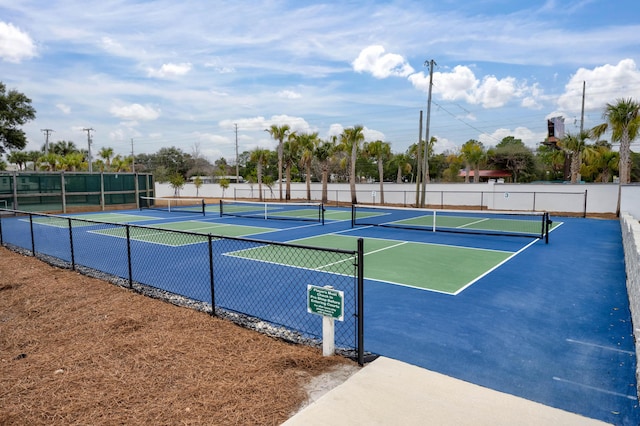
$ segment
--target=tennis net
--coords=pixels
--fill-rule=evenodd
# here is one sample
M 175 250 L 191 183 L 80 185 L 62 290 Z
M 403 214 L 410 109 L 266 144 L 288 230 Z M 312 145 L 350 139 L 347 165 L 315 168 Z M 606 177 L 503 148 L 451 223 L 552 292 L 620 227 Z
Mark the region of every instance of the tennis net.
M 489 235 L 503 235 L 539 238 L 546 238 L 548 243 L 548 234 L 550 222 L 548 213 L 543 212 L 468 211 L 425 209 L 363 205 L 352 205 L 352 226 L 365 225 L 432 231 L 480 234 Z
M 269 202 L 256 202 L 232 200 L 220 200 L 220 216 L 231 216 L 255 218 L 285 220 L 312 221 L 319 222 L 324 224 L 324 207 L 322 203 L 306 202 L 289 202 L 285 203 Z
M 172 212 L 177 212 L 196 213 L 205 215 L 205 209 L 206 205 L 204 199 L 196 198 L 167 198 L 155 197 L 141 196 L 139 205 L 141 210 L 146 209 L 160 210 Z

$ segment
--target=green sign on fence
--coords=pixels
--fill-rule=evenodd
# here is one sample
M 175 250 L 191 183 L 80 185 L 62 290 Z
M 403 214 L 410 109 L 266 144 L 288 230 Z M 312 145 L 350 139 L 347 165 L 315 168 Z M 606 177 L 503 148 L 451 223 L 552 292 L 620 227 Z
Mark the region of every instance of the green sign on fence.
M 307 300 L 307 309 L 309 313 L 320 315 L 343 321 L 344 315 L 344 292 L 327 287 L 323 287 L 308 285 Z

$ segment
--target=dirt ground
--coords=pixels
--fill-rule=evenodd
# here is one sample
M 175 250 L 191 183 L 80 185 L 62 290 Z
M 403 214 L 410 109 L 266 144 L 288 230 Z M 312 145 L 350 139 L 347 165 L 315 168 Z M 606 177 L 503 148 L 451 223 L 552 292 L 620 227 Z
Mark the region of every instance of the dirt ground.
M 240 327 L 226 320 L 214 318 L 207 314 L 147 297 L 109 283 L 56 267 L 0 247 L 0 425 L 102 425 L 125 424 L 181 425 L 277 425 L 286 420 L 306 402 L 316 383 L 316 392 L 332 387 L 358 369 L 357 364 L 340 356 L 323 357 L 320 349 L 290 344 Z

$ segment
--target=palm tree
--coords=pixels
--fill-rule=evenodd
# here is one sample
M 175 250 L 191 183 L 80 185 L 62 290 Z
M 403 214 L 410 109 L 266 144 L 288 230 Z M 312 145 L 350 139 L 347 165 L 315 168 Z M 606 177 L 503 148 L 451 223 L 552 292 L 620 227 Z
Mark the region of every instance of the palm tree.
M 104 147 L 99 150 L 98 156 L 104 160 L 106 165 L 107 170 L 111 170 L 111 159 L 114 153 L 114 152 L 113 148 L 108 147 Z
M 574 184 L 578 182 L 578 176 L 580 172 L 581 160 L 581 155 L 587 146 L 586 142 L 589 138 L 591 134 L 587 131 L 581 131 L 577 134 L 568 133 L 560 140 L 559 145 L 561 148 L 571 156 L 571 183 Z
M 384 205 L 384 187 L 383 183 L 384 179 L 384 161 L 388 160 L 391 154 L 391 147 L 389 143 L 377 139 L 376 141 L 364 144 L 364 149 L 366 156 L 376 160 L 378 169 L 380 192 L 380 203 Z
M 74 152 L 79 151 L 74 142 L 61 140 L 51 145 L 50 150 L 49 148 L 49 153 L 60 154 L 58 155 L 64 156 L 68 154 Z
M 611 150 L 609 146 L 601 145 L 587 146 L 584 151 L 584 159 L 588 166 L 592 169 L 597 181 L 604 183 L 606 183 L 610 181 L 612 173 L 618 169 L 619 155 L 617 152 Z
M 340 137 L 340 145 L 343 150 L 351 153 L 349 164 L 350 171 L 349 176 L 352 204 L 357 204 L 356 185 L 356 165 L 357 155 L 360 148 L 360 144 L 364 141 L 363 129 L 363 125 L 357 125 L 351 128 L 344 129 Z
M 393 154 L 391 162 L 397 167 L 396 183 L 401 184 L 403 175 L 412 172 L 412 166 L 409 155 L 404 153 Z
M 282 189 L 282 178 L 283 156 L 283 151 L 284 139 L 289 135 L 290 131 L 290 126 L 285 124 L 286 125 L 279 126 L 273 123 L 270 128 L 265 130 L 270 134 L 273 139 L 278 141 L 278 172 L 279 194 L 279 198 L 281 202 L 283 198 Z
M 286 184 L 286 189 L 285 198 L 288 202 L 291 198 L 291 174 L 293 165 L 297 162 L 299 153 L 299 142 L 297 136 L 295 132 L 290 132 L 287 137 L 287 142 L 283 146 L 283 163 L 286 170 L 286 174 L 285 178 Z
M 467 171 L 465 174 L 465 183 L 469 183 L 469 167 L 474 166 L 474 183 L 479 183 L 480 181 L 479 171 L 481 162 L 484 158 L 486 154 L 482 143 L 474 139 L 470 139 L 461 146 L 461 153 L 465 161 Z
M 334 136 L 331 140 L 327 141 L 323 141 L 319 143 L 313 153 L 314 157 L 320 162 L 322 174 L 322 203 L 327 203 L 328 199 L 328 177 L 329 163 L 332 156 L 334 152 L 336 145 L 336 137 Z
M 309 202 L 311 199 L 311 167 L 314 156 L 314 153 L 319 142 L 318 136 L 318 132 L 310 134 L 301 134 L 296 136 L 299 150 L 299 163 L 301 167 L 304 167 L 305 171 L 305 176 L 307 199 Z
M 259 201 L 263 201 L 262 188 L 263 178 L 262 174 L 263 166 L 267 163 L 269 155 L 269 151 L 264 149 L 256 148 L 250 153 L 250 161 L 255 162 L 257 170 L 257 176 L 259 195 Z
M 627 184 L 630 182 L 631 170 L 631 155 L 630 144 L 639 135 L 640 121 L 640 103 L 630 98 L 626 99 L 617 99 L 615 104 L 607 104 L 604 111 L 603 116 L 606 122 L 592 129 L 593 134 L 598 137 L 604 133 L 610 125 L 612 133 L 612 142 L 620 142 L 619 155 L 620 153 L 619 164 L 620 184 Z
M 18 166 L 19 170 L 22 170 L 24 166 L 26 166 L 27 161 L 29 161 L 29 156 L 26 152 L 22 151 L 11 151 L 7 157 L 8 162 L 11 163 L 15 164 Z

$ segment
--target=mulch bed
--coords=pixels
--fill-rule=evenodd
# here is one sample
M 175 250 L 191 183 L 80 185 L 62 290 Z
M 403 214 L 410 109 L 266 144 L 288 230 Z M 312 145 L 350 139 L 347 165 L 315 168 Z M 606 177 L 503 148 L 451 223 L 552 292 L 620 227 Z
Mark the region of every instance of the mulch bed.
M 46 264 L 35 258 L 22 255 L 0 247 L 0 424 L 94 425 L 137 424 L 195 425 L 204 424 L 229 425 L 277 425 L 289 418 L 308 398 L 304 386 L 314 377 L 338 366 L 354 363 L 343 357 L 323 357 L 320 349 L 291 344 L 243 328 L 223 319 L 147 297 L 106 282 Z

